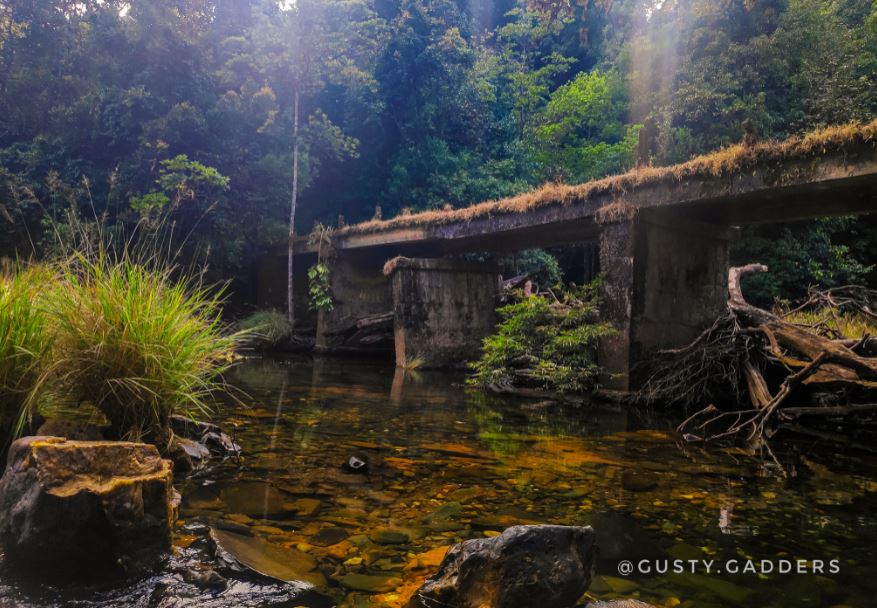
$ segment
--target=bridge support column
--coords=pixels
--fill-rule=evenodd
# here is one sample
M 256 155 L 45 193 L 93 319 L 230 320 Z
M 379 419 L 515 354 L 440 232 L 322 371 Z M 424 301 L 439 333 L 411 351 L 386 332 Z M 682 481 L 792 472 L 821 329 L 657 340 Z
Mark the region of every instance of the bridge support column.
M 333 300 L 333 310 L 319 312 L 317 323 L 316 348 L 318 352 L 352 350 L 365 350 L 361 347 L 347 348 L 350 339 L 355 337 L 357 321 L 366 317 L 392 312 L 392 294 L 389 280 L 384 275 L 382 270 L 386 257 L 386 252 L 360 252 L 352 253 L 337 251 L 329 262 L 330 272 L 330 287 Z
M 656 350 L 681 346 L 691 341 L 725 309 L 727 297 L 727 270 L 729 262 L 729 243 L 736 235 L 736 229 L 667 216 L 642 214 L 633 221 L 603 226 L 600 239 L 600 266 L 604 274 L 601 298 L 601 315 L 615 326 L 618 333 L 602 342 L 598 355 L 600 363 L 612 375 L 605 381 L 608 387 L 620 390 L 636 389 L 643 380 L 633 368 Z
M 387 270 L 391 277 L 393 298 L 395 353 L 397 365 L 404 366 L 416 361 L 423 367 L 444 367 L 458 364 L 478 357 L 482 340 L 494 331 L 496 300 L 501 290 L 501 276 L 492 266 L 462 263 L 441 259 L 419 259 L 397 258 L 388 265 Z

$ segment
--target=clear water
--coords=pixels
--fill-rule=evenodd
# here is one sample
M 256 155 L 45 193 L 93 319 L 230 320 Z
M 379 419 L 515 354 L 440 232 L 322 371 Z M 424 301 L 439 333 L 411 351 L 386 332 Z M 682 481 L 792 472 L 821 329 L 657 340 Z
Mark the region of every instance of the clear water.
M 672 421 L 623 408 L 564 408 L 552 403 L 489 396 L 464 388 L 462 375 L 395 370 L 390 363 L 345 360 L 251 359 L 237 367 L 229 380 L 246 392 L 245 407 L 229 403 L 215 417 L 245 450 L 243 460 L 219 464 L 187 480 L 176 542 L 180 554 L 196 541 L 190 530 L 194 522 L 211 522 L 245 540 L 249 558 L 259 566 L 276 567 L 277 547 L 294 555 L 323 594 L 342 607 L 401 606 L 437 565 L 448 546 L 466 539 L 494 535 L 513 524 L 550 523 L 594 526 L 601 549 L 596 578 L 585 601 L 635 597 L 658 606 L 710 608 L 877 606 L 877 569 L 877 462 L 870 453 L 815 441 L 774 444 L 775 459 L 737 448 L 702 448 L 683 443 L 672 431 Z M 824 574 L 734 574 L 714 572 L 728 560 L 737 560 L 740 568 L 748 560 L 823 560 Z M 67 605 L 66 597 L 87 598 L 89 591 L 54 590 L 50 599 L 37 600 L 13 581 L 0 581 L 0 606 Z M 656 570 L 671 560 L 712 560 L 711 574 L 700 564 L 694 572 L 623 576 L 617 571 L 621 560 L 645 560 Z M 138 586 L 112 594 L 113 600 L 77 603 L 92 606 L 142 605 Z M 229 596 L 215 604 L 201 598 L 160 605 L 233 606 L 238 601 Z M 350 473 L 341 467 L 352 455 L 368 462 L 368 474 Z M 301 604 L 252 601 L 254 606 Z M 827 563 L 835 558 L 840 572 L 829 572 Z
M 399 606 L 432 570 L 446 547 L 464 539 L 494 534 L 511 525 L 528 523 L 589 524 L 595 527 L 601 547 L 597 578 L 590 591 L 594 600 L 633 596 L 660 606 L 734 607 L 877 606 L 877 548 L 877 461 L 870 454 L 812 441 L 790 444 L 774 458 L 736 448 L 704 449 L 681 443 L 668 421 L 618 408 L 560 408 L 555 404 L 489 396 L 464 388 L 464 377 L 432 372 L 404 372 L 386 364 L 339 360 L 252 360 L 238 367 L 232 380 L 250 395 L 248 412 L 234 406 L 220 413 L 219 422 L 234 430 L 247 455 L 240 466 L 227 465 L 211 474 L 217 484 L 187 488 L 183 514 L 229 518 L 246 524 L 269 541 L 300 549 L 315 557 L 334 599 L 349 606 Z M 824 560 L 826 573 L 767 575 L 691 572 L 619 577 L 618 561 L 647 559 L 655 570 L 668 560 L 712 560 L 716 569 L 726 560 L 773 560 Z M 373 593 L 346 588 L 350 574 L 378 575 L 385 582 Z M 352 454 L 370 462 L 368 475 L 349 474 L 340 467 Z M 264 505 L 278 500 L 303 511 L 272 516 Z M 400 544 L 382 544 L 384 531 L 400 532 Z M 828 561 L 835 559 L 839 573 L 830 572 Z

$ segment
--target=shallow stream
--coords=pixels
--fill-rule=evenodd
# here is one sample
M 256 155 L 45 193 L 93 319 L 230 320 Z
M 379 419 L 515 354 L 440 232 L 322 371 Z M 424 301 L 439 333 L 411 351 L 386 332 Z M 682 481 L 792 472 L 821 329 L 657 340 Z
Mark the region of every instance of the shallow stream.
M 229 380 L 245 392 L 246 409 L 229 403 L 215 417 L 244 449 L 243 460 L 216 465 L 186 482 L 176 544 L 182 553 L 199 538 L 192 531 L 198 522 L 217 522 L 239 552 L 270 570 L 284 560 L 339 606 L 402 606 L 427 575 L 434 572 L 448 546 L 465 539 L 495 535 L 510 525 L 531 523 L 590 524 L 596 529 L 601 552 L 590 599 L 638 598 L 659 606 L 709 608 L 877 606 L 877 461 L 872 454 L 812 440 L 785 444 L 773 457 L 737 448 L 700 448 L 680 441 L 668 420 L 617 407 L 563 408 L 553 403 L 488 396 L 464 388 L 462 375 L 394 370 L 388 363 L 345 360 L 251 359 L 238 366 Z M 65 590 L 55 590 L 38 601 L 13 580 L 0 582 L 0 605 L 64 605 Z M 352 455 L 368 464 L 366 473 L 341 469 Z M 748 560 L 773 574 L 728 573 L 746 568 Z M 649 573 L 620 574 L 624 560 Z M 89 601 L 79 605 L 126 605 L 118 592 L 113 602 Z M 306 605 L 293 601 L 277 603 L 276 598 L 246 605 Z M 775 573 L 792 563 L 793 573 Z M 813 559 L 824 562 L 818 574 Z

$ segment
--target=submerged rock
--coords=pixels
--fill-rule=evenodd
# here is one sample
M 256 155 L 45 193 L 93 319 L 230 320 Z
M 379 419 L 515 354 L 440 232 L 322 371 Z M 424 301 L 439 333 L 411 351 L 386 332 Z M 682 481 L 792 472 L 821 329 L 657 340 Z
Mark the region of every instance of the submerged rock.
M 284 512 L 286 508 L 283 494 L 270 484 L 258 481 L 235 481 L 222 485 L 220 494 L 221 498 L 230 513 L 241 513 L 251 516 L 264 518 L 268 516 Z
M 377 530 L 368 537 L 375 543 L 381 545 L 389 545 L 404 544 L 410 542 L 410 539 L 408 535 L 402 532 L 391 530 Z
M 317 568 L 316 560 L 306 553 L 290 548 L 286 548 L 258 537 L 248 536 L 215 528 L 211 530 L 210 535 L 216 547 L 217 557 L 226 567 L 239 572 L 246 569 L 277 581 L 306 583 L 304 586 L 325 586 L 325 577 Z
M 654 473 L 646 471 L 639 471 L 625 470 L 621 477 L 622 487 L 626 490 L 636 492 L 643 492 L 651 490 L 658 486 L 658 477 Z
M 590 527 L 538 525 L 534 526 L 513 526 L 494 538 L 466 540 L 450 549 L 442 562 L 437 574 L 426 582 L 412 597 L 409 608 L 426 608 L 439 605 L 461 608 L 528 608 L 537 604 L 542 608 L 570 608 L 588 588 L 595 554 L 594 533 Z
M 325 547 L 331 546 L 339 543 L 348 538 L 349 534 L 347 530 L 338 526 L 332 526 L 321 529 L 309 539 L 310 543 L 316 546 Z
M 319 499 L 311 498 L 299 498 L 287 504 L 289 510 L 294 511 L 300 517 L 312 517 L 320 508 L 322 503 Z
M 70 441 L 55 437 L 25 437 L 14 442 L 10 448 L 7 467 L 0 483 L 0 539 L 11 564 L 33 571 L 65 573 L 84 572 L 91 574 L 110 571 L 136 572 L 151 568 L 171 548 L 171 532 L 176 513 L 170 461 L 162 459 L 154 446 L 139 443 L 94 441 Z
M 372 575 L 356 573 L 348 573 L 341 578 L 339 582 L 344 587 L 356 591 L 361 591 L 369 593 L 379 593 L 392 591 L 402 583 L 402 579 L 397 576 L 391 575 Z

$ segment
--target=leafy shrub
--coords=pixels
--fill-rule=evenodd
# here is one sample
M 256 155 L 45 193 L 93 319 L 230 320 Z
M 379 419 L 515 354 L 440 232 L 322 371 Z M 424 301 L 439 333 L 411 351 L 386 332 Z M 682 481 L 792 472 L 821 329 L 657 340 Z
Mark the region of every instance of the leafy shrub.
M 47 290 L 53 275 L 45 267 L 34 267 L 18 269 L 8 274 L 0 274 L 0 431 L 4 440 L 21 414 L 22 409 L 40 378 L 52 341 L 45 308 Z
M 230 354 L 240 335 L 225 335 L 219 319 L 220 295 L 173 278 L 170 269 L 148 268 L 125 258 L 113 263 L 102 255 L 92 262 L 81 255 L 74 255 L 58 266 L 57 275 L 48 303 L 48 313 L 55 335 L 48 361 L 43 367 L 39 383 L 29 400 L 30 407 L 36 407 L 42 391 L 51 391 L 70 401 L 73 406 L 91 402 L 108 420 L 115 436 L 160 438 L 167 427 L 168 417 L 176 412 L 186 415 L 205 414 L 209 409 L 207 397 L 220 386 L 215 379 L 228 367 Z
M 808 287 L 815 285 L 826 288 L 852 284 L 868 284 L 875 270 L 873 259 L 874 223 L 863 218 L 839 217 L 790 224 L 749 227 L 744 233 L 744 237 L 732 247 L 731 261 L 734 266 L 756 262 L 766 264 L 770 269 L 770 273 L 754 273 L 743 278 L 743 288 L 749 302 L 768 309 L 777 299 L 794 300 L 805 297 Z
M 496 333 L 484 340 L 481 359 L 471 365 L 474 374 L 469 383 L 483 387 L 497 386 L 506 387 L 517 383 L 532 384 L 562 392 L 579 392 L 596 388 L 601 369 L 596 362 L 596 347 L 599 339 L 613 331 L 609 325 L 598 322 L 596 300 L 596 281 L 589 286 L 564 294 L 562 301 L 558 301 L 550 294 L 535 295 L 497 309 L 502 320 Z
M 329 268 L 326 264 L 319 262 L 309 268 L 307 273 L 309 286 L 309 297 L 310 301 L 309 305 L 311 309 L 319 311 L 330 311 L 334 309 L 334 304 L 331 293 L 330 272 Z

